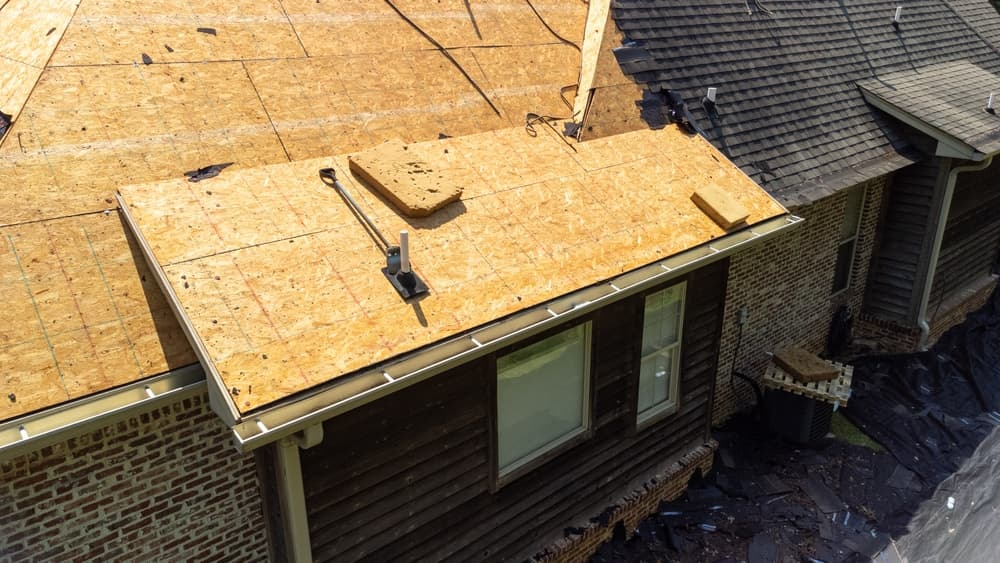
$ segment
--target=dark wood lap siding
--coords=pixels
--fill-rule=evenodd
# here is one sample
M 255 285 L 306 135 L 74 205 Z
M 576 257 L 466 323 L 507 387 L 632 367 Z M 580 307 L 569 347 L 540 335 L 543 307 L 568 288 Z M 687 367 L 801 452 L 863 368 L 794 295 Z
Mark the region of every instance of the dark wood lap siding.
M 524 555 L 524 549 L 560 535 L 565 527 L 601 511 L 627 485 L 688 446 L 707 437 L 728 261 L 721 261 L 688 275 L 682 366 L 681 407 L 677 413 L 638 432 L 634 430 L 636 346 L 641 328 L 642 297 L 637 296 L 607 307 L 593 315 L 593 437 L 491 494 L 490 490 L 489 399 L 493 375 L 492 357 L 479 359 L 326 422 L 323 443 L 301 453 L 314 559 L 343 561 L 494 560 Z
M 940 159 L 930 158 L 905 168 L 896 174 L 891 183 L 878 245 L 872 260 L 864 301 L 864 310 L 883 318 L 904 322 L 916 320 L 917 293 L 922 283 L 921 266 L 924 262 L 930 240 L 928 228 L 935 199 L 935 192 L 940 172 Z
M 955 191 L 943 240 L 928 309 L 933 313 L 936 305 L 955 291 L 961 289 L 978 278 L 989 274 L 1000 250 L 1000 180 L 996 179 L 1000 171 L 1000 166 L 994 165 L 983 171 L 959 174 L 956 181 Z

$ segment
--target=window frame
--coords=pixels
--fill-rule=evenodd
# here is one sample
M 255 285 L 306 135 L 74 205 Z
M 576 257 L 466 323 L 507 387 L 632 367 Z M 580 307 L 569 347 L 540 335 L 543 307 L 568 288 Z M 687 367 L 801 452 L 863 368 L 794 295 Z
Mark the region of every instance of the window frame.
M 864 208 L 867 201 L 867 186 L 858 187 L 856 192 L 852 190 L 848 190 L 848 202 L 857 192 L 860 199 L 857 214 L 857 223 L 854 232 L 849 236 L 843 239 L 838 239 L 834 256 L 834 267 L 831 297 L 842 295 L 850 289 L 852 285 L 857 253 L 857 242 L 859 237 L 864 216 Z M 844 286 L 837 289 L 838 259 L 841 248 L 847 244 L 851 244 L 850 259 L 847 263 Z M 845 210 L 840 224 L 842 227 L 847 218 L 847 202 L 845 202 Z
M 490 410 L 489 415 L 490 491 L 495 492 L 510 483 L 529 473 L 576 446 L 588 440 L 593 436 L 594 428 L 593 414 L 594 410 L 595 388 L 594 366 L 596 353 L 593 340 L 595 319 L 595 315 L 588 315 L 546 330 L 489 354 L 490 377 L 488 405 Z M 567 434 L 549 442 L 504 469 L 500 468 L 499 449 L 499 358 L 533 345 L 564 332 L 574 329 L 580 326 L 584 326 L 584 366 L 582 426 Z
M 637 305 L 638 328 L 635 346 L 635 374 L 633 382 L 632 412 L 636 430 L 641 430 L 661 421 L 677 413 L 682 401 L 680 384 L 683 373 L 683 361 L 686 311 L 688 307 L 687 277 L 675 279 L 639 294 Z M 670 395 L 673 399 L 652 406 L 643 412 L 639 412 L 640 379 L 643 359 L 662 350 L 643 356 L 642 350 L 646 313 L 645 303 L 649 296 L 681 286 L 680 303 L 681 307 L 678 323 L 677 342 L 672 345 L 676 351 L 673 361 L 674 371 L 670 385 Z

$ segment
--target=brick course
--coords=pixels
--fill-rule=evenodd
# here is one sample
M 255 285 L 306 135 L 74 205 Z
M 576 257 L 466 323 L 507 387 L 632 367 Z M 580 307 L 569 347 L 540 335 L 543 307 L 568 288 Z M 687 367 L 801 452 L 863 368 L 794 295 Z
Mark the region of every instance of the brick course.
M 855 260 L 848 290 L 831 296 L 841 226 L 849 193 L 844 190 L 807 206 L 790 210 L 806 220 L 803 225 L 732 257 L 727 291 L 712 423 L 719 424 L 754 402 L 753 393 L 747 384 L 736 378 L 731 384 L 730 375 L 739 335 L 737 320 L 739 308 L 746 306 L 749 313 L 735 365 L 736 370 L 758 379 L 764 372 L 773 351 L 794 344 L 816 353 L 824 350 L 833 315 L 840 306 L 846 304 L 855 318 L 859 315 L 887 179 L 882 177 L 863 184 L 867 189 L 855 251 Z
M 883 319 L 870 315 L 862 314 L 855 324 L 855 334 L 878 341 L 887 352 L 908 352 L 916 350 L 919 346 L 920 332 L 918 328 Z M 932 347 L 947 330 L 964 321 L 968 314 L 977 310 L 984 306 L 997 285 L 997 281 L 992 279 L 976 288 L 970 289 L 966 295 L 960 295 L 957 303 L 950 306 L 944 311 L 939 311 L 930 322 L 930 330 L 928 336 L 927 347 Z
M 77 561 L 108 560 L 160 561 L 181 559 L 259 561 L 267 560 L 267 548 L 260 496 L 253 456 L 241 456 L 231 447 L 229 432 L 208 408 L 206 396 L 196 396 L 116 423 L 0 463 L 0 561 L 51 560 Z
M 688 483 L 696 470 L 706 474 L 711 470 L 718 442 L 712 440 L 693 449 L 633 490 L 629 491 L 603 513 L 600 519 L 604 524 L 591 520 L 577 527 L 575 532 L 559 540 L 529 560 L 534 563 L 574 563 L 588 561 L 600 545 L 612 537 L 616 524 L 621 522 L 627 532 L 634 530 L 640 522 L 655 512 L 660 502 L 677 499 L 686 491 Z

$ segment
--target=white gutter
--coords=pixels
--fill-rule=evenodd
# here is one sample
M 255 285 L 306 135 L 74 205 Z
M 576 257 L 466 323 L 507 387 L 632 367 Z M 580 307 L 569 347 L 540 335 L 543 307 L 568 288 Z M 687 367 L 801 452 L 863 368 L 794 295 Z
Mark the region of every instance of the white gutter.
M 200 366 L 196 364 L 182 368 L 42 411 L 0 423 L 0 460 L 9 459 L 65 439 L 70 436 L 98 428 L 142 410 L 146 410 L 206 392 L 204 374 Z
M 780 232 L 800 224 L 803 220 L 796 216 L 784 215 L 719 238 L 671 257 L 516 314 L 491 325 L 409 354 L 400 359 L 357 375 L 344 378 L 321 390 L 245 416 L 243 420 L 232 427 L 236 448 L 243 453 L 288 436 L 423 380 L 557 325 L 581 316 L 749 247 Z
M 919 347 L 921 351 L 926 351 L 930 330 L 930 320 L 927 315 L 928 304 L 934 280 L 942 242 L 946 227 L 956 181 L 958 174 L 966 172 L 980 171 L 990 166 L 994 155 L 989 155 L 985 160 L 974 165 L 958 166 L 951 169 L 948 176 L 944 194 L 938 217 L 928 265 L 928 269 L 919 304 L 918 319 L 917 323 L 920 330 Z

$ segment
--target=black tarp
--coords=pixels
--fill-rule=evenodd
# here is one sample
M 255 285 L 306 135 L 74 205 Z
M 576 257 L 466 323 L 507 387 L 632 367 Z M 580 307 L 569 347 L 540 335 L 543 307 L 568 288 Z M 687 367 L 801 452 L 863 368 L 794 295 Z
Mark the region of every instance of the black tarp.
M 969 316 L 966 321 L 947 332 L 931 350 L 922 353 L 864 358 L 855 361 L 853 392 L 846 414 L 859 427 L 886 447 L 900 463 L 927 481 L 937 484 L 956 471 L 1000 421 L 997 413 L 1000 409 L 1000 293 L 995 292 L 986 306 Z

